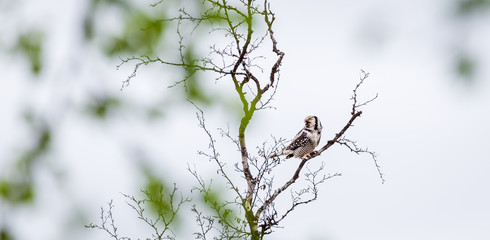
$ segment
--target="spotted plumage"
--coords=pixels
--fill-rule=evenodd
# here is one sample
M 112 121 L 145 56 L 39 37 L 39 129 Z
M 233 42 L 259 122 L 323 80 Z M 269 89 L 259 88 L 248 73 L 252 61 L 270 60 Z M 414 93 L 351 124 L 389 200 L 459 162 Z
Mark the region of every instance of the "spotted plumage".
M 315 116 L 309 116 L 305 118 L 305 127 L 300 131 L 298 133 L 290 144 L 280 152 L 271 156 L 271 157 L 275 157 L 279 155 L 286 155 L 286 159 L 287 158 L 295 157 L 305 159 L 303 158 L 308 158 L 310 153 L 313 152 L 320 142 L 322 127 L 320 120 Z

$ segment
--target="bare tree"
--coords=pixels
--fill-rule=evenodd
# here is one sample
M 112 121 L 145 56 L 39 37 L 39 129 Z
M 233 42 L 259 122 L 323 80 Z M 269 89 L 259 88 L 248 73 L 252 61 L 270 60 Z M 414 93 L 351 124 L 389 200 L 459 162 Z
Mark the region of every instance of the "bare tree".
M 231 81 L 242 106 L 242 116 L 237 133 L 232 133 L 228 130 L 219 129 L 221 134 L 236 144 L 240 157 L 232 169 L 221 159 L 212 133 L 206 126 L 204 112 L 196 106 L 199 125 L 209 138 L 209 151 L 200 151 L 199 154 L 215 162 L 221 176 L 225 179 L 228 189 L 234 193 L 235 200 L 220 202 L 211 197 L 211 188 L 195 169 L 189 168 L 190 173 L 195 177 L 198 183 L 194 190 L 201 192 L 213 211 L 213 215 L 206 215 L 194 205 L 191 210 L 196 214 L 196 221 L 201 230 L 194 235 L 198 239 L 211 239 L 212 230 L 216 230 L 217 234 L 213 239 L 247 239 L 258 240 L 269 234 L 293 211 L 299 206 L 309 203 L 317 199 L 320 184 L 333 177 L 342 175 L 338 173 L 327 175 L 323 174 L 324 163 L 312 170 L 308 165 L 309 160 L 320 156 L 336 143 L 345 146 L 356 154 L 367 153 L 372 157 L 382 182 L 384 181 L 375 153 L 359 147 L 355 142 L 345 137 L 345 133 L 362 114 L 361 108 L 376 99 L 377 95 L 369 100 L 363 102 L 358 99 L 358 90 L 370 74 L 361 70 L 360 80 L 353 90 L 350 118 L 345 125 L 336 135 L 317 151 L 310 154 L 309 158 L 302 159 L 292 176 L 276 188 L 273 170 L 281 163 L 279 157 L 270 157 L 273 153 L 284 146 L 285 139 L 274 139 L 271 147 L 265 143 L 257 148 L 257 156 L 251 153 L 246 140 L 246 130 L 256 112 L 269 107 L 279 83 L 280 69 L 285 53 L 279 49 L 278 42 L 275 37 L 273 27 L 276 18 L 268 0 L 202 0 L 203 11 L 196 15 L 189 12 L 184 8 L 180 9 L 177 16 L 161 20 L 176 24 L 178 40 L 177 61 L 171 61 L 158 57 L 152 58 L 147 56 L 122 59 L 121 64 L 134 63 L 134 70 L 123 83 L 121 89 L 128 86 L 142 65 L 157 63 L 183 68 L 186 73 L 182 81 L 176 83 L 186 85 L 186 81 L 197 72 L 210 72 L 216 74 L 216 80 Z M 213 26 L 213 31 L 222 33 L 223 38 L 230 41 L 222 47 L 217 43 L 210 46 L 211 51 L 208 56 L 200 58 L 189 58 L 186 51 L 184 28 L 194 31 L 205 23 Z M 291 204 L 289 208 L 282 210 L 277 209 L 275 204 L 279 196 L 290 189 Z M 256 62 L 264 56 L 255 52 L 265 46 L 270 47 L 269 67 L 259 66 Z M 295 183 L 303 171 L 306 185 L 296 190 L 290 188 Z M 239 189 L 240 184 L 230 176 L 237 173 L 243 176 L 245 189 Z M 102 227 L 95 225 L 90 226 L 104 229 L 105 215 L 102 211 Z M 164 234 L 155 229 L 159 240 Z M 109 234 L 117 239 L 116 230 Z M 138 213 L 143 212 L 133 206 Z M 186 201 L 180 201 L 178 206 Z M 140 218 L 148 222 L 139 214 Z

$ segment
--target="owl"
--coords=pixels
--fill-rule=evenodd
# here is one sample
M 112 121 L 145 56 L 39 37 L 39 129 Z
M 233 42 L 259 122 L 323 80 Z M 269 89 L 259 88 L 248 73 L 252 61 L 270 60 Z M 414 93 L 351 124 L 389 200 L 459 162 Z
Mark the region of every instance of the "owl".
M 305 126 L 302 130 L 298 132 L 291 144 L 289 145 L 280 152 L 271 156 L 271 157 L 275 157 L 279 155 L 286 155 L 286 159 L 293 157 L 304 159 L 309 158 L 310 153 L 313 152 L 320 142 L 322 127 L 320 120 L 315 116 L 309 116 L 304 119 Z

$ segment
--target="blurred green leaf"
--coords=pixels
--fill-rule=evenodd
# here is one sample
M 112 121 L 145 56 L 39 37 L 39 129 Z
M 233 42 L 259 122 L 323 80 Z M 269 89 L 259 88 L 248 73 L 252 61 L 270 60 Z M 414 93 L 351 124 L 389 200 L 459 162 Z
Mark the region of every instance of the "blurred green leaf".
M 151 210 L 156 214 L 165 217 L 171 216 L 172 212 L 170 193 L 171 193 L 170 189 L 164 184 L 163 180 L 157 178 L 157 177 L 148 174 L 147 178 L 147 182 L 145 188 L 145 192 L 150 201 L 148 202 Z
M 0 183 L 0 197 L 10 203 L 15 204 L 19 204 L 32 203 L 34 199 L 34 192 L 32 184 L 30 181 L 22 181 L 16 182 L 12 181 L 2 180 Z
M 88 104 L 87 108 L 89 113 L 93 116 L 100 119 L 104 119 L 113 111 L 117 108 L 121 106 L 120 100 L 117 98 L 110 96 L 104 96 L 102 97 L 94 97 L 91 103 Z
M 31 69 L 32 72 L 37 75 L 41 72 L 42 68 L 42 57 L 43 39 L 43 35 L 38 31 L 30 31 L 26 33 L 19 36 L 16 47 L 15 49 L 27 57 L 30 63 Z
M 205 203 L 212 208 L 218 206 L 221 201 L 219 198 L 220 193 L 211 189 L 207 189 L 204 193 L 203 195 L 203 199 L 204 203 Z
M 458 11 L 461 15 L 465 15 L 484 10 L 488 10 L 490 6 L 490 0 L 459 0 L 458 3 Z
M 225 16 L 225 11 L 224 11 L 220 8 L 212 7 L 212 5 L 207 1 L 199 1 L 202 2 L 195 7 L 199 7 L 199 9 L 201 13 L 203 18 L 207 20 L 208 21 L 203 21 L 203 23 L 208 25 L 215 26 L 222 24 L 222 25 L 226 25 L 228 24 L 226 14 Z M 243 21 L 243 16 L 233 11 L 228 11 L 228 18 L 234 25 L 239 23 Z M 237 10 L 239 10 L 246 14 L 247 10 L 243 9 L 237 8 Z
M 205 90 L 202 86 L 198 78 L 197 69 L 192 67 L 185 67 L 185 88 L 187 96 L 187 99 L 195 103 L 199 103 L 209 105 L 212 103 L 212 98 L 205 94 Z M 193 65 L 197 63 L 197 57 L 192 47 L 187 45 L 184 56 L 184 62 L 188 64 Z
M 46 126 L 39 127 L 34 125 L 34 133 L 37 134 L 37 138 L 33 147 L 24 151 L 17 162 L 18 170 L 20 172 L 20 176 L 26 177 L 30 177 L 32 173 L 31 169 L 36 159 L 37 159 L 48 151 L 51 145 L 51 129 Z
M 93 11 L 87 11 L 87 14 L 84 19 L 83 24 L 83 31 L 85 39 L 86 40 L 91 40 L 94 36 L 94 16 Z
M 238 215 L 232 209 L 230 204 L 220 198 L 224 193 L 215 189 L 210 186 L 202 191 L 201 190 L 202 195 L 202 199 L 206 206 L 213 211 L 216 212 L 219 217 L 218 222 L 222 223 L 225 221 L 231 224 L 239 221 Z
M 26 109 L 22 114 L 22 115 L 24 119 L 27 123 L 27 124 L 32 125 L 36 124 L 35 123 L 35 117 L 32 109 Z
M 7 229 L 1 229 L 0 232 L 0 240 L 12 240 L 14 239 L 10 234 Z
M 154 120 L 161 119 L 164 115 L 163 111 L 160 108 L 156 107 L 152 107 L 147 110 L 147 116 L 149 120 Z
M 129 4 L 127 0 L 91 0 L 90 7 L 88 11 L 86 11 L 86 15 L 83 22 L 83 27 L 82 27 L 85 39 L 90 41 L 94 36 L 95 26 L 93 25 L 99 22 L 95 20 L 95 14 L 98 10 L 102 11 L 106 11 L 108 7 L 113 9 L 116 8 L 124 9 L 126 11 L 130 11 L 134 8 Z
M 209 19 L 207 20 L 209 21 L 204 21 L 204 23 L 210 25 L 223 24 L 227 24 L 225 13 L 225 12 L 220 10 L 220 9 L 209 7 L 209 2 L 205 1 L 201 1 L 197 6 L 202 14 L 203 18 Z
M 32 128 L 32 145 L 27 147 L 20 155 L 12 169 L 11 177 L 0 179 L 0 197 L 13 204 L 24 204 L 33 202 L 35 198 L 34 191 L 33 175 L 34 173 L 33 168 L 39 157 L 49 151 L 52 143 L 52 130 L 37 116 L 31 111 L 29 110 L 24 113 L 25 122 Z
M 39 141 L 38 139 L 38 144 L 37 148 L 38 148 L 40 152 L 44 152 L 49 148 L 51 141 L 51 133 L 50 129 L 46 128 L 43 128 L 40 132 Z
M 465 56 L 462 56 L 457 59 L 456 67 L 458 74 L 466 80 L 470 80 L 473 79 L 475 70 L 475 63 L 473 59 L 469 57 Z
M 148 13 L 140 11 L 136 11 L 128 14 L 129 16 L 126 21 L 124 31 L 121 36 L 116 36 L 110 41 L 105 50 L 109 56 L 113 56 L 120 55 L 124 53 L 146 55 L 156 55 L 156 50 L 161 39 L 163 31 L 165 27 L 164 21 L 156 19 Z

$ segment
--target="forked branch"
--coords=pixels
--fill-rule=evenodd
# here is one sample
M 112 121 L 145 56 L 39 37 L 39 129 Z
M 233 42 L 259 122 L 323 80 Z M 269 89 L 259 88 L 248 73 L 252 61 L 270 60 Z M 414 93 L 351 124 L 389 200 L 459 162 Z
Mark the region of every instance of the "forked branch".
M 339 143 L 344 145 L 345 139 L 342 141 L 343 137 L 348 129 L 353 126 L 354 121 L 361 116 L 362 112 L 359 108 L 375 100 L 378 95 L 371 99 L 367 101 L 360 104 L 358 102 L 357 92 L 359 88 L 364 82 L 368 78 L 369 74 L 361 70 L 361 74 L 359 82 L 356 86 L 353 91 L 353 95 L 351 98 L 353 101 L 352 109 L 350 118 L 342 129 L 335 135 L 333 139 L 329 140 L 321 149 L 310 154 L 310 157 L 301 161 L 293 175 L 285 184 L 275 190 L 273 194 L 259 207 L 256 213 L 257 219 L 261 215 L 263 211 L 269 207 L 279 195 L 291 186 L 299 177 L 302 170 L 307 162 L 308 161 L 320 155 L 336 143 Z M 382 182 L 385 182 L 380 170 L 374 154 L 372 154 L 376 166 L 380 175 Z M 356 153 L 365 152 L 358 148 Z

